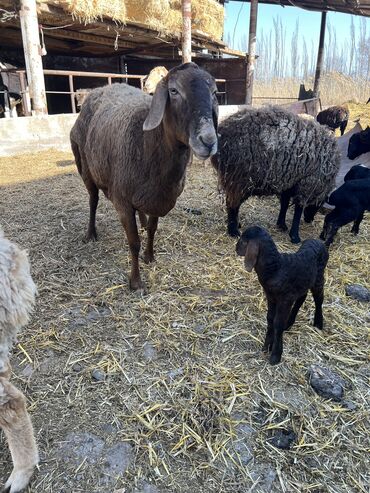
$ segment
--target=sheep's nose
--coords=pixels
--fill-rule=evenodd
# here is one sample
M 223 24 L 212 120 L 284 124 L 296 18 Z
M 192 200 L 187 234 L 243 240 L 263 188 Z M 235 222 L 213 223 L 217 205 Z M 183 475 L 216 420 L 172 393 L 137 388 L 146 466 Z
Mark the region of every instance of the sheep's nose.
M 216 152 L 217 148 L 217 136 L 214 130 L 215 129 L 210 129 L 209 131 L 203 132 L 199 135 L 199 140 L 205 148 L 206 148 L 210 151 L 212 151 Z

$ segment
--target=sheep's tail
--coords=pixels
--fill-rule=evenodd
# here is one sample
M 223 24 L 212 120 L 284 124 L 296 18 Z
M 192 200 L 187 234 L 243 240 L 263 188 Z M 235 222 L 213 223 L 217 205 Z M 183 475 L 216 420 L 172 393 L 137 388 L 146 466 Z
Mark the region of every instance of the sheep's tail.
M 76 164 L 79 174 L 81 174 L 82 168 L 81 157 L 78 144 L 71 138 L 71 146 L 75 159 Z

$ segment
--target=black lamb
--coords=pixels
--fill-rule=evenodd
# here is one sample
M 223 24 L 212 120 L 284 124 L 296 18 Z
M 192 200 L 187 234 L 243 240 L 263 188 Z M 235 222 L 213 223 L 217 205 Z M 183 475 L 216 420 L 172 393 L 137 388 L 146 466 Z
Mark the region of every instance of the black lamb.
M 324 243 L 319 240 L 310 239 L 303 242 L 298 252 L 289 254 L 279 253 L 270 235 L 265 229 L 258 226 L 246 228 L 236 246 L 237 255 L 244 256 L 245 269 L 249 272 L 254 268 L 266 295 L 268 307 L 267 318 L 267 331 L 263 351 L 271 351 L 270 362 L 273 365 L 280 362 L 283 349 L 283 332 L 291 327 L 294 323 L 298 312 L 305 300 L 309 290 L 311 290 L 315 304 L 314 326 L 323 329 L 323 320 L 322 307 L 324 296 L 324 273 L 328 260 L 329 255 Z
M 351 168 L 346 174 L 344 177 L 344 182 L 351 181 L 351 180 L 364 179 L 370 178 L 370 168 L 362 164 L 358 164 L 351 167 Z
M 336 208 L 325 217 L 324 226 L 320 238 L 325 241 L 327 247 L 332 243 L 339 228 L 353 221 L 354 223 L 351 232 L 357 235 L 359 232 L 359 226 L 363 219 L 365 211 L 370 211 L 370 178 L 347 181 L 330 195 L 328 203 Z
M 336 128 L 340 128 L 341 135 L 343 135 L 348 123 L 349 113 L 348 109 L 342 106 L 332 106 L 318 113 L 316 118 L 318 123 L 322 125 L 326 125 L 328 127 L 334 132 Z

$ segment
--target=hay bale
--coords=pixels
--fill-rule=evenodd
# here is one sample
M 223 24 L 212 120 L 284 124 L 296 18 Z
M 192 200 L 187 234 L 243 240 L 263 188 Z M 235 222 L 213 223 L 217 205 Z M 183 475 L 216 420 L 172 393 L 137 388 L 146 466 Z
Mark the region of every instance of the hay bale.
M 119 0 L 64 0 L 57 2 L 38 2 L 41 3 L 56 3 L 66 11 L 70 13 L 74 17 L 86 23 L 92 22 L 98 19 L 108 18 L 118 22 L 125 23 L 126 21 L 126 2 Z
M 44 3 L 57 5 L 77 19 L 85 23 L 93 22 L 99 19 L 107 18 L 123 24 L 127 22 L 146 26 L 163 34 L 170 34 L 180 38 L 182 27 L 181 0 L 63 0 L 59 1 L 53 0 L 37 0 L 40 4 Z M 224 7 L 215 0 L 192 0 L 192 28 L 201 32 L 213 39 L 222 39 L 224 19 Z

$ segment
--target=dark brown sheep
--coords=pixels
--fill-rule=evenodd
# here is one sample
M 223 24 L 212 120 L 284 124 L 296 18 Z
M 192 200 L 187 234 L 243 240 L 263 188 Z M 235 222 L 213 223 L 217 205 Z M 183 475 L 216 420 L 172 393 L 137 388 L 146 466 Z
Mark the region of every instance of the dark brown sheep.
M 348 122 L 349 114 L 349 110 L 342 106 L 332 106 L 318 113 L 316 119 L 321 125 L 325 125 L 331 129 L 331 130 L 335 131 L 335 129 L 340 128 L 341 135 L 343 135 L 347 126 Z
M 216 85 L 212 76 L 193 63 L 187 63 L 174 68 L 159 83 L 153 97 L 125 84 L 116 84 L 92 91 L 83 105 L 78 118 L 71 132 L 71 143 L 79 172 L 90 195 L 90 221 L 87 234 L 87 240 L 96 240 L 95 219 L 99 189 L 113 202 L 126 233 L 131 253 L 132 262 L 130 278 L 130 287 L 135 290 L 144 289 L 139 270 L 140 239 L 138 233 L 135 214 L 138 210 L 142 220 L 148 214 L 148 240 L 143 258 L 146 263 L 154 260 L 153 243 L 159 217 L 165 216 L 174 206 L 184 187 L 186 168 L 190 160 L 192 151 L 199 158 L 204 160 L 217 152 L 217 128 L 218 108 L 216 96 Z
M 308 291 L 311 290 L 315 304 L 314 326 L 323 330 L 323 322 L 322 307 L 324 296 L 324 273 L 329 257 L 328 252 L 322 241 L 311 239 L 304 241 L 297 252 L 291 254 L 279 253 L 269 233 L 263 228 L 255 226 L 245 230 L 238 242 L 236 248 L 237 254 L 245 257 L 245 268 L 250 273 L 254 268 L 266 295 L 268 307 L 267 320 L 267 331 L 263 351 L 271 351 L 270 364 L 276 364 L 280 362 L 283 350 L 283 332 L 289 329 L 294 323 L 299 310 L 306 298 Z

